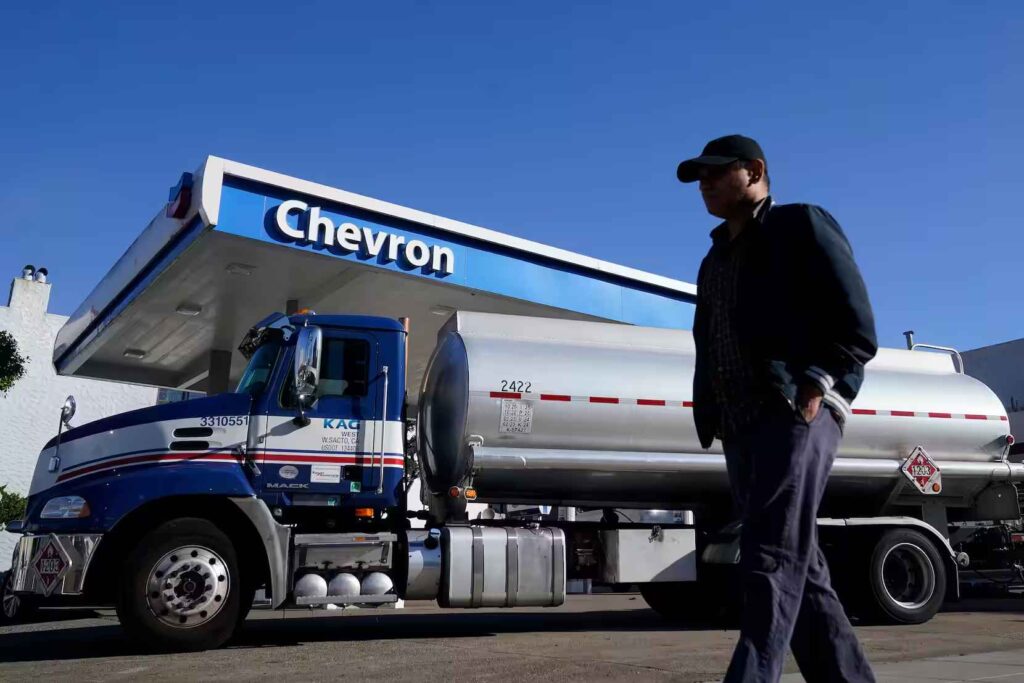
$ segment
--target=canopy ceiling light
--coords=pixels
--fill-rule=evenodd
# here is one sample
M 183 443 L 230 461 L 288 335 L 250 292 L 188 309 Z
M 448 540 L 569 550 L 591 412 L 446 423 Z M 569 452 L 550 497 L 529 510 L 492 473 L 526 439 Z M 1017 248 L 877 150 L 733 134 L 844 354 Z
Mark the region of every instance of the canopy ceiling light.
M 199 315 L 203 309 L 201 305 L 192 303 L 182 303 L 177 306 L 176 311 L 179 314 L 192 317 Z

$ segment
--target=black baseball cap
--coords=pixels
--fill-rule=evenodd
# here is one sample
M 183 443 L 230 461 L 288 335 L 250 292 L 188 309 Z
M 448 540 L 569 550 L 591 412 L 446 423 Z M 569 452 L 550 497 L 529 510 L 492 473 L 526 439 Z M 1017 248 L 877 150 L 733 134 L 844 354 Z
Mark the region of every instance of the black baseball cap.
M 748 160 L 761 159 L 766 161 L 765 156 L 759 144 L 753 139 L 740 135 L 728 135 L 710 141 L 704 148 L 700 156 L 681 162 L 677 170 L 677 178 L 684 183 L 696 182 L 699 178 L 699 171 L 702 166 L 718 166 L 728 164 L 740 160 Z

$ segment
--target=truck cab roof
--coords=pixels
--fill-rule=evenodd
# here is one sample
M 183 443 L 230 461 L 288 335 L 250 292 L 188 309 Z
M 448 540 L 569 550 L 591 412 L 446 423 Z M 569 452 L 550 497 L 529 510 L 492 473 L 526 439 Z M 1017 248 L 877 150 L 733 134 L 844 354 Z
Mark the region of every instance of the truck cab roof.
M 272 330 L 280 330 L 285 327 L 301 327 L 306 324 L 329 328 L 341 328 L 395 332 L 405 332 L 404 327 L 396 320 L 384 317 L 359 315 L 318 315 L 314 312 L 291 315 L 275 312 L 262 319 L 251 328 L 240 343 L 238 349 L 246 359 L 250 359 L 256 349 L 264 343 Z
M 356 315 L 321 315 L 313 314 L 291 315 L 288 321 L 293 325 L 300 326 L 304 323 L 325 327 L 342 327 L 403 332 L 404 328 L 398 321 L 390 318 L 376 316 Z

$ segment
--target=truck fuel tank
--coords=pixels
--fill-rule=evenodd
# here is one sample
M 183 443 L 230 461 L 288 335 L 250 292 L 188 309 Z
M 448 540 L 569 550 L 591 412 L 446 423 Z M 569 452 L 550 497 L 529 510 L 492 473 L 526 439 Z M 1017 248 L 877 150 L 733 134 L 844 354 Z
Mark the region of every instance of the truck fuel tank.
M 558 606 L 564 602 L 566 582 L 566 543 L 564 531 L 558 528 L 536 528 L 453 526 L 442 529 L 443 572 L 438 603 L 443 607 L 483 607 Z

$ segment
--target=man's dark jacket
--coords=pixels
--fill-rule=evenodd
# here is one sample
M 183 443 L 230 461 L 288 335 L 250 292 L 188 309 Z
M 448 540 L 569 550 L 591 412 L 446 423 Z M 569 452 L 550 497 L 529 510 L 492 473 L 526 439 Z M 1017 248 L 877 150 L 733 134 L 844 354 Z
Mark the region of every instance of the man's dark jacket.
M 848 407 L 860 389 L 863 379 L 863 367 L 877 352 L 873 315 L 864 282 L 854 261 L 851 247 L 835 219 L 820 207 L 804 204 L 772 205 L 770 198 L 768 207 L 744 229 L 755 231 L 738 276 L 734 321 L 740 345 L 755 364 L 756 379 L 766 396 L 782 397 L 794 407 L 799 384 L 815 383 L 834 400 Z M 694 379 L 694 414 L 699 440 L 706 449 L 720 432 L 721 407 L 717 405 L 711 383 L 713 368 L 708 367 L 709 327 L 707 317 L 711 308 L 701 298 L 707 265 L 717 245 L 702 262 L 697 281 L 698 295 L 693 330 L 697 352 Z

